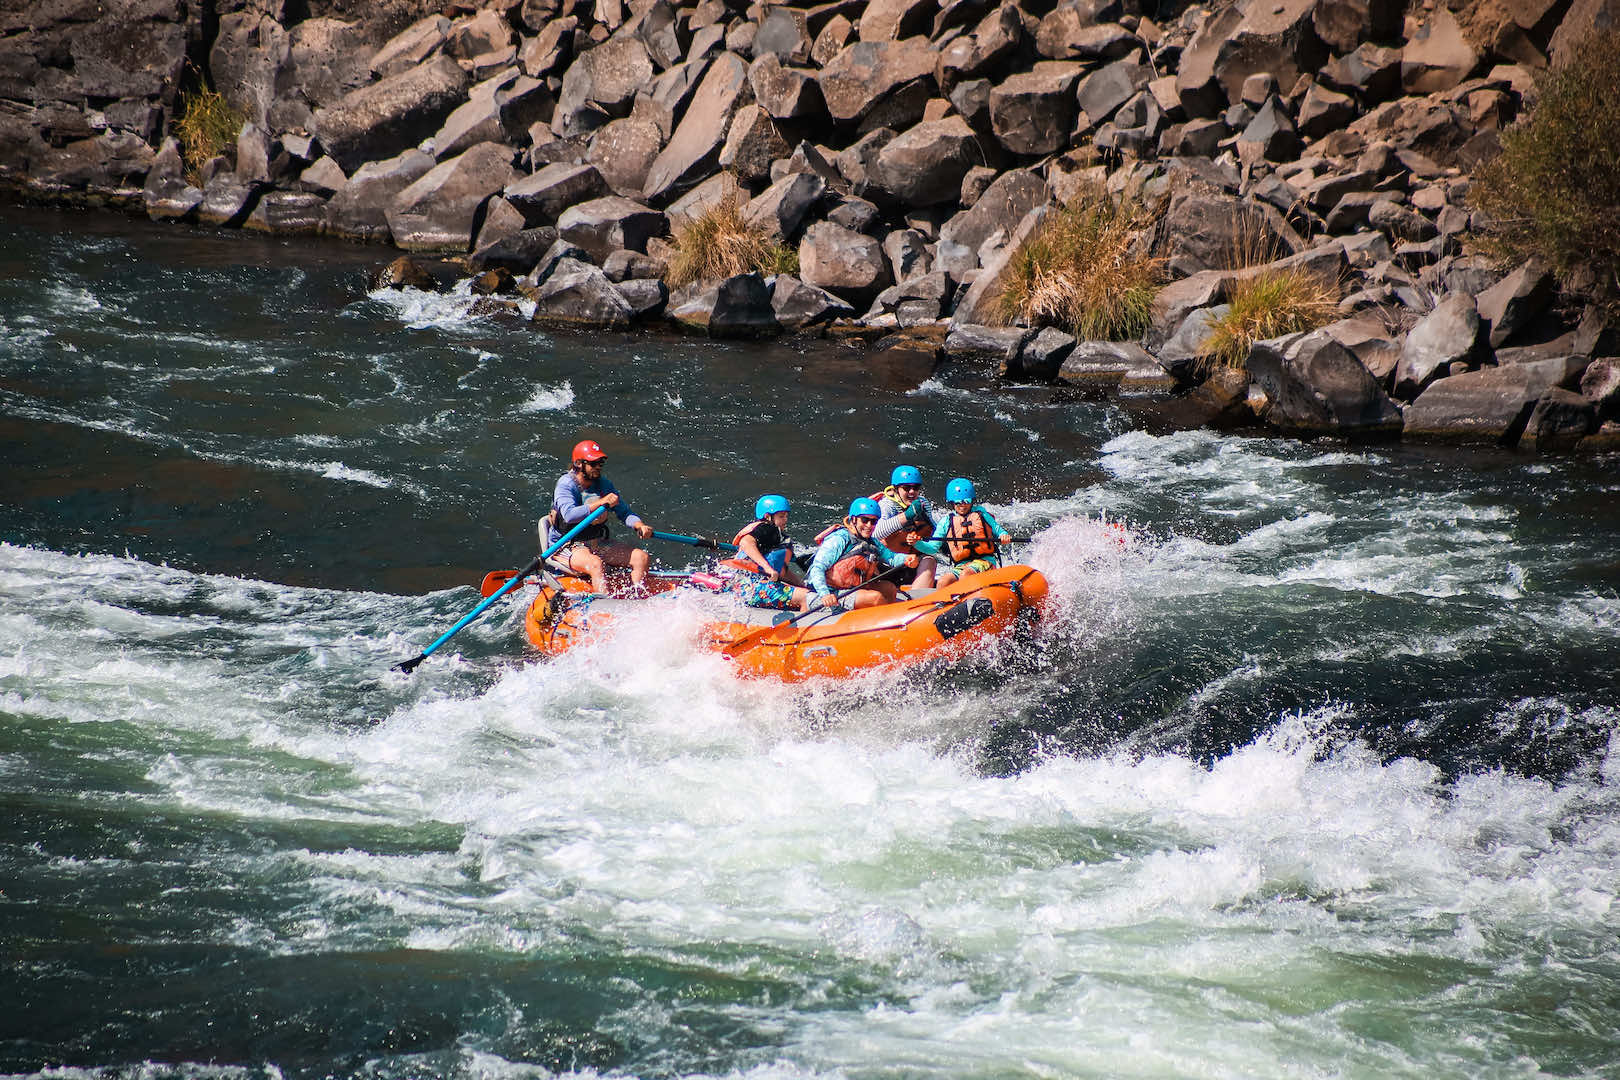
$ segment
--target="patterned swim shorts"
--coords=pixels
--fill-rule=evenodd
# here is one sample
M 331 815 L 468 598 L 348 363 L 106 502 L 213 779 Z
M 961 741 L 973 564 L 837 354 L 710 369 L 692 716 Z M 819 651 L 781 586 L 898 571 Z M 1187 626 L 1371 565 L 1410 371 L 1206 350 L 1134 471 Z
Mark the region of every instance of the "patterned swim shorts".
M 997 564 L 993 558 L 981 557 L 962 563 L 956 564 L 954 568 L 959 577 L 963 577 L 974 574 L 981 573 L 994 568 Z
M 722 572 L 729 590 L 747 606 L 760 608 L 786 610 L 793 610 L 793 587 L 782 581 L 771 581 L 762 575 L 728 568 Z

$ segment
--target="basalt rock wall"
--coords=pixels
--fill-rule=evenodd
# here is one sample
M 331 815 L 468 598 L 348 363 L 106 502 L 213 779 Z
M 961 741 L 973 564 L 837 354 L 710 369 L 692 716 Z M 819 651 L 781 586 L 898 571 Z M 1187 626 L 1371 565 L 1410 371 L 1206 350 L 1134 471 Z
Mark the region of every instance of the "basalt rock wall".
M 1591 363 L 1620 349 L 1603 315 L 1560 296 L 1541 267 L 1497 268 L 1469 245 L 1481 222 L 1467 201 L 1471 173 L 1498 151 L 1498 134 L 1523 112 L 1536 75 L 1590 27 L 1613 24 L 1620 0 L 1254 0 L 1189 6 L 1128 0 L 837 0 L 813 4 L 700 0 L 502 0 L 431 5 L 420 0 L 0 0 L 0 182 L 29 197 L 113 203 L 162 219 L 362 240 L 464 258 L 480 291 L 521 293 L 537 320 L 617 326 L 664 318 L 707 334 L 841 333 L 999 366 L 1008 378 L 1055 380 L 1111 393 L 1172 394 L 1193 422 L 1266 425 L 1287 432 L 1484 438 L 1551 449 L 1613 440 L 1612 363 Z M 1055 327 L 999 327 L 998 287 L 1013 252 L 1057 208 L 1098 190 L 1143 201 L 1159 214 L 1140 244 L 1163 258 L 1169 275 L 1153 330 L 1139 343 L 1078 342 Z M 1246 378 L 1210 378 L 1203 338 L 1246 268 L 1231 253 L 1257 243 L 1278 263 L 1305 268 L 1337 285 L 1341 320 L 1310 336 L 1257 346 Z M 798 274 L 667 288 L 671 230 L 724 200 L 798 254 Z M 205 84 L 220 91 L 245 122 L 233 147 L 189 169 L 174 136 L 185 96 Z

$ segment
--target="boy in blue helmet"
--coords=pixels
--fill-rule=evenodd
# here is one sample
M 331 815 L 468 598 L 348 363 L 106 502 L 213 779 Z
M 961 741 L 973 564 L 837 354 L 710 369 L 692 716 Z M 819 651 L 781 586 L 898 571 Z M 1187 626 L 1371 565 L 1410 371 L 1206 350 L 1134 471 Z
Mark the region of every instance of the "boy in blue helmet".
M 878 503 L 882 515 L 873 533 L 873 539 L 902 554 L 918 554 L 917 543 L 932 537 L 936 524 L 936 513 L 923 493 L 922 472 L 914 465 L 899 465 L 892 471 L 889 485 L 882 493 L 872 496 Z M 951 569 L 940 568 L 926 578 L 922 571 L 900 571 L 894 578 L 897 585 L 916 585 L 920 591 L 951 583 L 957 576 Z
M 953 566 L 958 577 L 981 572 L 999 565 L 998 545 L 1009 543 L 1012 539 L 985 507 L 975 501 L 976 492 L 971 480 L 959 477 L 950 481 L 946 488 L 945 498 L 949 512 L 939 520 L 931 540 L 918 542 L 917 550 L 945 558 Z
M 787 497 L 777 494 L 760 496 L 754 507 L 755 519 L 738 531 L 732 542 L 738 547 L 738 555 L 720 562 L 719 570 L 729 589 L 747 606 L 784 610 L 805 608 L 809 596 L 796 569 L 789 560 L 793 550 L 786 531 L 790 508 Z
M 850 505 L 844 522 L 822 540 L 812 561 L 805 581 L 823 606 L 857 608 L 892 602 L 897 599 L 898 587 L 888 578 L 873 580 L 887 571 L 908 567 L 917 569 L 920 577 L 925 568 L 931 579 L 935 561 L 929 556 L 904 555 L 874 541 L 871 537 L 882 512 L 874 499 L 857 497 Z M 833 594 L 860 587 L 841 601 Z

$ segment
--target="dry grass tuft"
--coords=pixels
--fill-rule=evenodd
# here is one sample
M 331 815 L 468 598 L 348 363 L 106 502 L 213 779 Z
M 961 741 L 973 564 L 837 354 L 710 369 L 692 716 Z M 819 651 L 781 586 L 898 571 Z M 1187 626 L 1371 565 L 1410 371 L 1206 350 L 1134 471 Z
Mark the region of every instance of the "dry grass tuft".
M 1149 223 L 1147 213 L 1134 205 L 1116 205 L 1104 194 L 1076 202 L 1050 216 L 1009 261 L 999 300 L 1003 320 L 1062 327 L 1083 340 L 1125 340 L 1142 336 L 1151 327 L 1155 294 L 1163 273 L 1163 260 L 1147 254 L 1138 234 Z
M 685 225 L 676 229 L 673 238 L 677 253 L 667 274 L 669 284 L 678 286 L 701 280 L 715 280 L 746 273 L 776 274 L 797 272 L 798 259 L 796 250 L 785 246 L 763 229 L 743 221 L 741 204 L 729 199 L 709 209 Z
M 1337 284 L 1298 269 L 1264 271 L 1236 281 L 1229 289 L 1229 310 L 1212 327 L 1202 346 L 1212 366 L 1243 367 L 1253 343 L 1284 335 L 1310 331 L 1325 325 L 1336 317 L 1339 290 Z
M 230 105 L 221 94 L 209 87 L 206 79 L 199 76 L 198 89 L 182 94 L 179 117 L 175 125 L 189 179 L 196 183 L 202 165 L 228 148 L 234 146 L 246 119 L 242 113 Z

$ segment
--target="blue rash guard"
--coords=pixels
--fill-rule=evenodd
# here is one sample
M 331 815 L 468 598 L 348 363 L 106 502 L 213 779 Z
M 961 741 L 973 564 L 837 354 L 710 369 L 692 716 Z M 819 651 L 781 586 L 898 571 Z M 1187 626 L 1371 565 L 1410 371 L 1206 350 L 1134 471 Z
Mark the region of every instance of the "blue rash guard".
M 896 568 L 906 564 L 908 556 L 893 551 L 885 546 L 857 537 L 846 527 L 840 527 L 820 544 L 806 575 L 806 583 L 817 596 L 832 595 L 835 591 L 826 580 L 826 573 L 839 561 L 853 555 L 864 555 L 888 568 Z
M 915 545 L 917 552 L 934 555 L 948 564 L 954 564 L 956 560 L 951 559 L 944 538 L 948 535 L 955 513 L 954 509 L 949 509 L 938 519 L 932 540 L 920 541 Z M 981 514 L 990 532 L 992 544 L 998 536 L 1007 534 L 994 517 L 982 504 L 973 503 L 966 516 L 976 512 Z M 999 563 L 999 553 L 994 557 Z
M 563 532 L 579 524 L 590 512 L 585 503 L 590 499 L 618 492 L 613 484 L 603 476 L 586 488 L 582 488 L 571 470 L 559 478 L 555 487 L 552 506 L 558 511 L 564 526 Z M 627 526 L 637 525 L 641 520 L 621 496 L 619 503 L 610 510 Z M 543 546 L 548 548 L 564 533 L 554 532 L 549 516 L 542 518 Z

